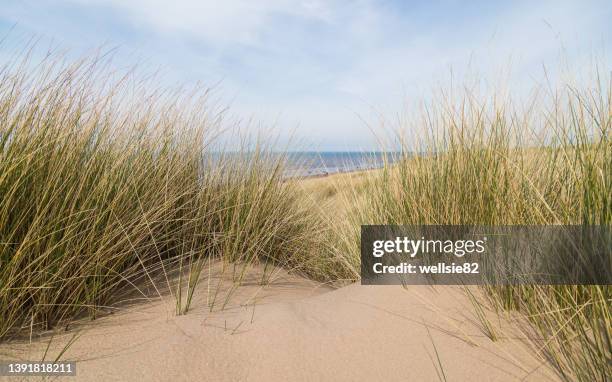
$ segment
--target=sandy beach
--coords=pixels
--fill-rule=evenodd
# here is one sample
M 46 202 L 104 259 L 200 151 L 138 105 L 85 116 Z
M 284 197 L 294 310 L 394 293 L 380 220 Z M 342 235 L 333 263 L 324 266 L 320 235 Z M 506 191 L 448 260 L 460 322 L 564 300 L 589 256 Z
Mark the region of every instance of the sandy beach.
M 226 381 L 336 380 L 343 381 L 387 380 L 392 381 L 430 381 L 443 380 L 466 381 L 485 378 L 490 381 L 555 380 L 553 373 L 534 359 L 518 333 L 511 335 L 513 325 L 497 321 L 496 325 L 507 337 L 494 342 L 486 336 L 465 293 L 456 287 L 402 286 L 362 286 L 356 283 L 336 290 L 278 269 L 266 287 L 259 284 L 262 269 L 255 267 L 236 289 L 228 278 L 223 278 L 214 308 L 210 313 L 211 292 L 206 290 L 210 284 L 217 285 L 218 277 L 212 283 L 202 282 L 190 312 L 183 316 L 175 316 L 172 296 L 124 308 L 101 319 L 77 323 L 67 332 L 27 344 L 12 343 L 1 345 L 2 354 L 21 359 L 40 359 L 51 339 L 47 358 L 53 358 L 77 332 L 78 338 L 61 358 L 75 360 L 77 364 L 76 380 L 120 381 L 124 380 L 177 381 L 211 380 Z

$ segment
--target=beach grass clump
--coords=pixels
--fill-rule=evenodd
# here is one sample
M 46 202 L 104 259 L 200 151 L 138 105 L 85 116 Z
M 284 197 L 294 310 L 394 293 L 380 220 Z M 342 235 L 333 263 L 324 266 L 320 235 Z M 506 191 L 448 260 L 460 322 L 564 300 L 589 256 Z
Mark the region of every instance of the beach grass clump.
M 399 130 L 412 133 L 402 135 L 401 154 L 379 174 L 370 177 L 367 187 L 368 200 L 353 214 L 354 224 L 458 225 L 601 225 L 609 227 L 612 222 L 612 96 L 609 78 L 597 77 L 593 86 L 580 88 L 568 85 L 537 89 L 527 101 L 521 104 L 497 93 L 480 96 L 466 89 L 458 98 L 452 98 L 449 91 L 423 107 L 422 118 L 405 122 Z M 564 380 L 605 381 L 612 373 L 611 352 L 612 334 L 611 289 L 609 285 L 515 285 L 511 286 L 485 286 L 497 308 L 522 312 L 527 316 L 538 334 L 532 338 L 535 350 L 550 363 Z
M 173 266 L 189 270 L 189 291 L 185 302 L 178 298 L 177 313 L 186 313 L 205 258 L 218 259 L 228 264 L 270 263 L 289 267 L 315 278 L 326 279 L 343 273 L 342 263 L 336 260 L 329 245 L 325 225 L 297 195 L 294 185 L 283 178 L 283 156 L 270 153 L 263 145 L 245 145 L 240 152 L 229 153 L 215 140 L 224 128 L 225 110 L 214 106 L 210 91 L 197 89 L 192 91 L 156 89 L 132 75 L 109 70 L 108 60 L 97 58 L 68 62 L 52 55 L 38 62 L 26 57 L 7 62 L 0 71 L 0 340 L 25 331 L 46 330 L 85 314 L 94 319 L 103 308 L 116 302 L 120 291 L 129 289 L 146 298 L 142 282 L 153 287 L 157 296 L 174 289 L 168 278 Z M 235 270 L 237 282 L 245 267 Z M 313 250 L 317 253 L 316 261 L 309 258 Z M 160 279 L 168 281 L 166 286 L 158 284 Z

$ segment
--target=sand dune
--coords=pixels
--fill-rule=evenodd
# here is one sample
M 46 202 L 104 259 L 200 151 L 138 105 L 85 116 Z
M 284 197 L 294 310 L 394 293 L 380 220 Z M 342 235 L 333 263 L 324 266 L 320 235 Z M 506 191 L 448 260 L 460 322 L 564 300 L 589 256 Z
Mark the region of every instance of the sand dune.
M 356 284 L 335 290 L 279 270 L 271 283 L 264 287 L 258 285 L 259 276 L 255 271 L 242 286 L 234 290 L 226 279 L 215 299 L 215 309 L 209 313 L 212 296 L 208 282 L 202 282 L 192 309 L 186 316 L 175 316 L 172 297 L 131 307 L 98 320 L 81 324 L 64 334 L 53 338 L 50 355 L 57 353 L 75 331 L 82 333 L 62 358 L 77 361 L 77 380 L 127 381 L 132 380 L 167 381 L 223 380 L 232 381 L 321 380 L 354 381 L 360 380 L 415 381 L 437 381 L 445 377 L 450 381 L 479 380 L 497 381 L 530 380 L 554 380 L 554 374 L 532 357 L 520 340 L 505 339 L 494 342 L 485 336 L 469 299 L 456 287 L 411 286 L 406 289 L 398 286 L 363 286 Z M 1 353 L 24 359 L 39 359 L 47 344 L 47 339 L 30 345 L 2 344 Z M 512 326 L 507 323 L 495 323 L 505 333 L 510 333 Z

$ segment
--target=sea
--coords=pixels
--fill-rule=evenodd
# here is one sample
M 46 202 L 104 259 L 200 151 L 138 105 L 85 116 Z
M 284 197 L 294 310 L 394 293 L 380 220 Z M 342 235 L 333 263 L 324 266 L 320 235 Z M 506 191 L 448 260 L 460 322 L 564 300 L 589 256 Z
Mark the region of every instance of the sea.
M 392 164 L 398 153 L 386 152 L 348 152 L 292 152 L 288 154 L 287 161 L 287 166 L 285 172 L 285 177 L 293 178 L 296 177 L 309 177 L 322 176 L 339 173 L 381 168 L 385 163 Z

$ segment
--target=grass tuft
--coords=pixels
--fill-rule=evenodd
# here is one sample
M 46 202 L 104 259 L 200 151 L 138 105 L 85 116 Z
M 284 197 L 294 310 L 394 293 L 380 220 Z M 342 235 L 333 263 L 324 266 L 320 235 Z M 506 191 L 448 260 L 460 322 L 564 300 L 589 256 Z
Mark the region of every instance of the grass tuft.
M 610 81 L 599 76 L 593 86 L 580 88 L 567 85 L 543 93 L 540 88 L 526 104 L 520 105 L 497 94 L 479 96 L 466 89 L 458 99 L 447 96 L 452 91 L 422 107 L 422 117 L 413 122 L 405 121 L 399 130 L 414 132 L 411 136 L 403 135 L 401 154 L 379 172 L 366 177 L 364 194 L 368 197 L 367 202 L 359 204 L 352 216 L 352 228 L 361 224 L 450 225 L 551 225 L 568 224 L 609 226 L 612 222 L 612 143 L 611 139 L 612 97 Z M 611 287 L 606 285 L 583 286 L 577 285 L 518 285 L 484 287 L 495 303 L 503 309 L 520 311 L 528 317 L 541 338 L 532 343 L 536 351 L 550 362 L 564 380 L 605 381 L 612 373 L 612 340 Z M 496 338 L 493 328 L 488 328 L 490 338 Z M 348 248 L 358 248 L 353 242 Z
M 272 154 L 264 145 L 248 145 L 240 152 L 224 151 L 216 139 L 223 130 L 225 110 L 214 107 L 209 90 L 179 91 L 151 90 L 148 83 L 104 69 L 109 64 L 102 57 L 67 63 L 52 55 L 39 62 L 13 60 L 0 69 L 0 318 L 0 340 L 25 331 L 47 330 L 86 314 L 93 319 L 127 293 L 135 291 L 150 299 L 147 289 L 153 288 L 155 298 L 171 292 L 176 300 L 176 314 L 187 314 L 203 267 L 212 259 L 220 259 L 239 283 L 249 265 L 258 262 L 278 264 L 325 281 L 347 272 L 326 243 L 330 230 L 298 196 L 295 185 L 283 179 L 284 155 Z M 177 288 L 169 275 L 177 270 L 186 280 L 185 293 L 180 279 Z

